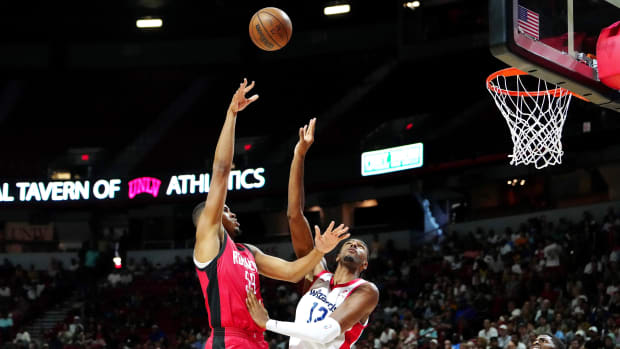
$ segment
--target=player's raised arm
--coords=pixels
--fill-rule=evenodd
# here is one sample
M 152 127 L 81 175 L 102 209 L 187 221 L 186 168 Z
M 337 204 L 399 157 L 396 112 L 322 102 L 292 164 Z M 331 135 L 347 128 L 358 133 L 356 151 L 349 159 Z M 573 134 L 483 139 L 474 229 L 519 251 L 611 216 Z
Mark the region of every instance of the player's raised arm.
M 371 283 L 367 283 L 360 286 L 351 293 L 345 300 L 331 315 L 320 321 L 307 323 L 289 322 L 270 319 L 267 311 L 251 292 L 247 294 L 246 305 L 251 315 L 257 325 L 270 331 L 289 336 L 296 337 L 309 342 L 324 344 L 329 343 L 344 332 L 350 329 L 357 323 L 361 323 L 367 319 L 378 303 L 379 293 L 375 285 Z
M 213 164 L 211 183 L 205 206 L 196 223 L 196 243 L 194 251 L 194 255 L 197 261 L 202 262 L 210 261 L 217 255 L 224 232 L 222 225 L 222 216 L 226 198 L 229 174 L 231 170 L 234 148 L 235 125 L 238 112 L 242 111 L 250 104 L 258 99 L 258 94 L 247 99 L 245 95 L 255 86 L 253 81 L 249 86 L 245 78 L 233 96 L 226 114 L 226 118 L 217 143 Z
M 293 247 L 298 259 L 308 254 L 314 247 L 310 226 L 306 218 L 303 213 L 305 204 L 304 183 L 304 164 L 305 156 L 314 141 L 314 133 L 316 122 L 316 117 L 310 120 L 309 124 L 299 129 L 299 140 L 296 145 L 294 151 L 294 156 L 291 164 L 288 188 L 288 201 L 287 214 Z
M 332 250 L 343 240 L 349 237 L 348 228 L 342 224 L 335 228 L 333 220 L 322 235 L 319 228 L 315 225 L 315 247 L 307 254 L 303 257 L 291 262 L 272 256 L 266 254 L 256 247 L 251 245 L 247 245 L 253 253 L 260 274 L 270 278 L 275 279 L 292 282 L 298 282 L 306 275 L 311 272 L 314 268 L 322 259 L 324 255 Z

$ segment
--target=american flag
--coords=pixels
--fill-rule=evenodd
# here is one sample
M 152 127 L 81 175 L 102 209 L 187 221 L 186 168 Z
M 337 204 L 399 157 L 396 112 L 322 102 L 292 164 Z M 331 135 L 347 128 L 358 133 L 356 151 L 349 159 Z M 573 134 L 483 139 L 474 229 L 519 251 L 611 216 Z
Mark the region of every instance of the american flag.
M 537 40 L 539 40 L 539 17 L 538 13 L 532 11 L 522 6 L 519 6 L 518 19 L 518 27 L 519 31 L 523 32 Z

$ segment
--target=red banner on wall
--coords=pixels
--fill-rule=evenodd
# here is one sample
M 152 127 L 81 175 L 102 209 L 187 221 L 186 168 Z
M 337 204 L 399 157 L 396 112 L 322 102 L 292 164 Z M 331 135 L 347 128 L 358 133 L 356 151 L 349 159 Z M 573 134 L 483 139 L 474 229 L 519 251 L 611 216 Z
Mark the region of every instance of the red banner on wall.
M 5 239 L 11 241 L 41 241 L 43 240 L 48 241 L 53 240 L 53 235 L 54 229 L 53 224 L 41 225 L 33 225 L 22 222 L 7 222 L 5 226 Z

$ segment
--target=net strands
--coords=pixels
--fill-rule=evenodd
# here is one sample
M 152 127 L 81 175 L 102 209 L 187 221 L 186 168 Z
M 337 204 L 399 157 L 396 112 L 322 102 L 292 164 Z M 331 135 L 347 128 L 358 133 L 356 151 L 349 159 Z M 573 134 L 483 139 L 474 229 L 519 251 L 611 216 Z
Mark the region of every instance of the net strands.
M 513 153 L 508 157 L 511 157 L 510 165 L 528 165 L 532 164 L 538 169 L 553 165 L 561 164 L 563 153 L 561 139 L 563 127 L 572 95 L 570 91 L 560 88 L 541 79 L 533 86 L 525 86 L 522 76 L 528 76 L 525 72 L 521 74 L 507 75 L 499 74 L 488 81 L 487 87 L 500 111 L 508 124 L 513 144 Z

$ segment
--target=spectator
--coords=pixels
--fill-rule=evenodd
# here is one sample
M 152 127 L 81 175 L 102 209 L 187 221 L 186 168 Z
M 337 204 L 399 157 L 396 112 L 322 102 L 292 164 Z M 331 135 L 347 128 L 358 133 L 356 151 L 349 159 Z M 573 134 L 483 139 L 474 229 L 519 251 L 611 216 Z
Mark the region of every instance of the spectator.
M 584 348 L 579 342 L 577 339 L 573 339 L 570 343 L 570 344 L 568 348 L 571 349 L 584 349 Z
M 463 343 L 459 349 L 475 349 L 475 345 L 474 342 L 470 341 Z
M 79 265 L 76 259 L 75 258 L 71 258 L 69 267 L 68 268 L 69 271 L 71 272 L 75 272 L 79 269 Z
M 508 326 L 505 324 L 503 324 L 499 326 L 499 336 L 497 337 L 498 341 L 498 344 L 500 348 L 506 348 L 508 344 L 511 340 L 511 336 L 509 335 L 508 334 Z
M 23 332 L 18 332 L 14 340 L 13 341 L 14 344 L 16 344 L 21 347 L 22 346 L 28 348 L 30 344 L 31 340 L 30 334 L 25 330 L 21 331 Z
M 58 337 L 59 341 L 64 345 L 71 344 L 73 343 L 73 332 L 69 331 L 68 325 L 65 323 L 63 323 L 62 328 L 58 333 L 57 337 Z
M 545 262 L 545 270 L 546 276 L 553 280 L 557 280 L 561 273 L 561 266 L 560 257 L 562 250 L 560 246 L 556 242 L 549 239 L 545 239 L 547 244 L 543 250 L 544 254 Z
M 616 347 L 615 340 L 614 336 L 611 333 L 606 336 L 605 335 L 603 346 L 606 349 L 611 349 Z
M 551 329 L 549 324 L 547 323 L 547 319 L 545 316 L 541 316 L 538 320 L 538 326 L 535 331 L 535 334 L 540 335 L 547 333 L 550 333 Z
M 483 321 L 483 329 L 478 332 L 478 337 L 480 337 L 484 338 L 488 341 L 490 341 L 490 338 L 498 336 L 498 332 L 495 328 L 491 326 L 491 322 L 488 318 Z
M 381 343 L 385 345 L 386 344 L 391 341 L 397 338 L 396 330 L 386 325 L 381 334 L 379 339 Z
M 112 287 L 116 287 L 121 280 L 121 276 L 119 272 L 116 270 L 114 270 L 108 275 L 107 280 L 110 286 Z
M 593 326 L 591 326 L 588 330 L 588 335 L 586 339 L 585 348 L 588 349 L 597 349 L 602 348 L 603 344 L 598 333 L 598 331 L 597 327 Z
M 484 337 L 478 337 L 475 348 L 478 349 L 487 349 L 488 342 L 486 338 Z
M 581 330 L 577 330 L 575 333 L 575 338 L 577 341 L 579 345 L 579 347 L 584 347 L 585 349 L 585 344 L 586 340 L 585 331 Z
M 157 324 L 153 324 L 151 329 L 151 333 L 149 334 L 148 338 L 151 344 L 156 344 L 161 343 L 165 341 L 166 337 L 165 333 L 161 330 Z
M 6 302 L 11 296 L 11 289 L 8 284 L 2 284 L 4 285 L 0 285 L 0 302 Z
M 437 339 L 438 337 L 437 331 L 429 321 L 424 321 L 425 325 L 423 329 L 421 330 L 419 335 L 422 341 L 426 343 L 434 339 Z
M 499 346 L 498 337 L 491 337 L 489 344 L 489 349 L 497 349 L 501 348 Z
M 69 331 L 71 334 L 71 336 L 75 338 L 76 333 L 82 332 L 84 331 L 84 327 L 81 323 L 81 321 L 80 317 L 76 315 L 75 317 L 74 315 L 73 321 L 69 326 Z
M 3 313 L 0 313 L 0 337 L 3 338 L 8 338 L 9 335 L 14 324 L 13 322 L 12 315 L 11 313 L 5 313 L 7 312 Z

